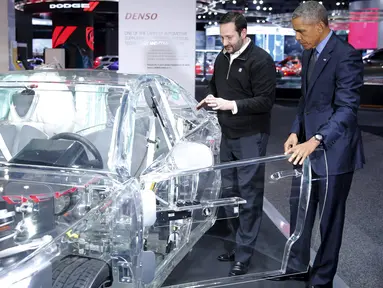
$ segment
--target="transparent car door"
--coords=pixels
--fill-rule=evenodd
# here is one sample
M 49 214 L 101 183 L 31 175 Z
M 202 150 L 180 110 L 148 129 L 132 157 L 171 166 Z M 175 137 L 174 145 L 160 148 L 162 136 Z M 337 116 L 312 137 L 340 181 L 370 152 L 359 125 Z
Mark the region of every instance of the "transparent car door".
M 327 192 L 327 169 L 324 151 L 318 150 L 298 168 L 288 161 L 289 155 L 280 155 L 223 163 L 219 163 L 215 158 L 212 165 L 207 168 L 206 155 L 201 148 L 192 147 L 195 143 L 187 148 L 193 156 L 176 153 L 177 147 L 171 152 L 172 158 L 166 160 L 167 164 L 158 165 L 143 176 L 151 178 L 156 184 L 156 195 L 171 195 L 165 203 L 160 203 L 157 207 L 157 221 L 149 230 L 146 249 L 155 251 L 157 261 L 154 280 L 145 287 L 215 287 L 262 280 L 288 274 L 306 273 L 309 266 L 311 244 L 318 245 L 302 236 L 303 228 L 309 228 L 308 215 L 314 212 L 314 206 L 309 205 L 315 186 L 325 196 Z M 250 173 L 248 179 L 237 179 L 236 184 L 226 179 L 238 171 Z M 198 158 L 202 166 L 189 170 L 181 165 L 192 158 Z M 246 272 L 240 275 L 233 274 L 233 266 L 237 261 L 246 263 Z M 234 258 L 230 259 L 223 256 L 228 252 L 234 252 Z M 316 237 L 317 228 L 311 233 Z M 176 159 L 182 155 L 183 160 Z

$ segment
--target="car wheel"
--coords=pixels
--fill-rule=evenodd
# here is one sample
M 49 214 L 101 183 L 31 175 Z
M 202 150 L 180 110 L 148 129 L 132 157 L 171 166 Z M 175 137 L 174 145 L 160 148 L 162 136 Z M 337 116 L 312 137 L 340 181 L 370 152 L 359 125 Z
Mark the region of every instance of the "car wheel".
M 82 257 L 74 256 L 70 256 L 60 260 L 53 265 L 52 282 L 52 288 L 103 288 L 111 286 L 111 274 L 110 267 L 104 261 Z

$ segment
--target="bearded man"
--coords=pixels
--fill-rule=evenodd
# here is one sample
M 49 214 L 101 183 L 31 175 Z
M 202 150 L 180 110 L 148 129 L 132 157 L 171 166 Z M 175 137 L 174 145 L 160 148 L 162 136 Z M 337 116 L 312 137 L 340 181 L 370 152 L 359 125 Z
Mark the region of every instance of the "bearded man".
M 208 96 L 198 104 L 197 109 L 207 106 L 217 111 L 217 115 L 221 128 L 220 162 L 226 162 L 265 156 L 270 130 L 271 110 L 275 101 L 276 79 L 276 71 L 273 59 L 266 51 L 255 45 L 247 35 L 247 20 L 241 13 L 229 12 L 220 19 L 220 34 L 224 48 L 216 58 L 214 66 L 214 73 L 210 82 Z M 226 253 L 218 256 L 218 261 L 234 261 L 229 275 L 239 275 L 247 273 L 261 224 L 264 188 L 264 182 L 265 166 L 260 164 L 229 169 L 225 169 L 221 172 L 222 182 L 222 197 L 240 197 L 246 200 L 246 204 L 240 205 L 238 217 L 233 216 L 233 208 L 225 210 L 231 234 L 225 242 Z

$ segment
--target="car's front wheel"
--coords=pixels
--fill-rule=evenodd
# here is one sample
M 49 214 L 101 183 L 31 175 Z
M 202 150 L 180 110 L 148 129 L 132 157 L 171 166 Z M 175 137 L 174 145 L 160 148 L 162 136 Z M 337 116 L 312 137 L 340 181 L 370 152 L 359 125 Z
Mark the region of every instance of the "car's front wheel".
M 52 278 L 52 288 L 103 288 L 111 286 L 111 273 L 109 265 L 101 260 L 82 257 L 74 256 L 70 256 L 60 260 L 53 265 Z

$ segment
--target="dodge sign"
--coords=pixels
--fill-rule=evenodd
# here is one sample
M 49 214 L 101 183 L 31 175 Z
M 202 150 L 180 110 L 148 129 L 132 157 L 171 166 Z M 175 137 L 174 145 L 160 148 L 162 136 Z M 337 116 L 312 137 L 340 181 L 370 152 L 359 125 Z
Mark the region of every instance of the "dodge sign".
M 59 3 L 55 4 L 49 4 L 49 8 L 52 9 L 83 9 L 90 8 L 90 4 L 88 3 Z

